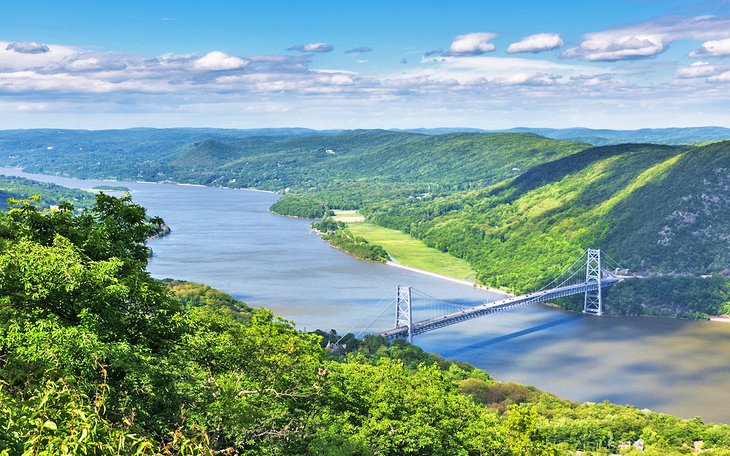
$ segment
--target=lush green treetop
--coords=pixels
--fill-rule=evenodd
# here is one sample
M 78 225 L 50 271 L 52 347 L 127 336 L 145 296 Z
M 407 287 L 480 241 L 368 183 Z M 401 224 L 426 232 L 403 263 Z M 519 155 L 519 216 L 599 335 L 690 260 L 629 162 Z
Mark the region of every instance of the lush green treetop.
M 41 210 L 32 201 L 19 202 L 8 213 L 0 213 L 0 454 L 150 454 L 345 455 L 552 455 L 580 451 L 596 454 L 617 453 L 621 444 L 643 439 L 648 454 L 684 454 L 700 439 L 711 456 L 730 452 L 730 428 L 607 404 L 574 404 L 525 386 L 500 383 L 470 366 L 430 356 L 403 341 L 390 343 L 376 336 L 359 341 L 346 336 L 347 349 L 330 351 L 323 343 L 336 337 L 335 333 L 304 334 L 266 309 L 253 309 L 203 285 L 156 281 L 145 270 L 147 255 L 144 240 L 151 227 L 145 211 L 128 199 L 99 195 L 95 207 L 78 214 L 68 205 L 56 210 Z

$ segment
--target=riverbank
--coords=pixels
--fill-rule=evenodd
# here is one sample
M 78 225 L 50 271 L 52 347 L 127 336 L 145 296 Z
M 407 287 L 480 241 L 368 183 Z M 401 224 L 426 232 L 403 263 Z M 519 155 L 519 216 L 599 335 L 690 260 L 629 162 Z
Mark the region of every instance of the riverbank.
M 482 290 L 492 293 L 501 295 L 505 297 L 513 297 L 515 294 L 503 290 L 480 285 L 468 280 L 459 279 L 436 273 L 403 265 L 392 261 L 388 261 L 384 264 L 395 267 L 436 278 L 463 285 L 468 286 L 471 288 Z
M 367 222 L 356 211 L 335 211 L 334 220 L 346 223 L 348 228 L 354 234 L 365 239 L 370 243 L 382 246 L 395 261 L 399 264 L 423 271 L 427 271 L 438 275 L 471 282 L 471 278 L 475 276 L 476 272 L 467 261 L 453 256 L 447 253 L 428 246 L 422 241 L 415 238 L 406 233 Z
M 477 284 L 470 279 L 476 274 L 469 262 L 433 248 L 405 233 L 395 230 L 368 223 L 365 218 L 356 210 L 335 210 L 333 220 L 346 223 L 348 229 L 357 236 L 362 237 L 372 244 L 382 246 L 393 260 L 385 262 L 388 265 L 418 273 L 508 297 L 514 295 L 507 291 Z

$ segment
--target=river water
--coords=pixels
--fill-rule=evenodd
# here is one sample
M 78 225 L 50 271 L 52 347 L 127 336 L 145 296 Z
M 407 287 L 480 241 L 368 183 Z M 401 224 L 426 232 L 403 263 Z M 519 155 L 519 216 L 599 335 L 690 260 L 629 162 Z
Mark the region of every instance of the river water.
M 497 296 L 452 282 L 385 265 L 360 261 L 332 248 L 308 230 L 309 221 L 276 216 L 267 209 L 279 196 L 262 192 L 191 186 L 120 182 L 131 189 L 134 200 L 148 208 L 150 214 L 162 216 L 173 229 L 172 235 L 150 242 L 155 254 L 148 269 L 155 278 L 171 277 L 210 284 L 254 306 L 264 306 L 295 322 L 300 329 L 335 329 L 340 333 L 364 328 L 394 298 L 397 284 L 409 285 L 436 298 L 476 305 Z M 535 305 L 444 328 L 415 338 L 415 342 L 425 350 L 481 367 L 500 380 L 526 383 L 575 401 L 611 401 L 674 414 L 684 417 L 700 416 L 707 421 L 730 423 L 730 323 L 649 318 L 590 317 Z M 0 168 L 0 174 L 17 175 L 77 188 L 89 188 L 109 182 L 25 174 L 16 169 Z M 368 329 L 372 333 L 392 327 L 393 311 L 388 311 Z

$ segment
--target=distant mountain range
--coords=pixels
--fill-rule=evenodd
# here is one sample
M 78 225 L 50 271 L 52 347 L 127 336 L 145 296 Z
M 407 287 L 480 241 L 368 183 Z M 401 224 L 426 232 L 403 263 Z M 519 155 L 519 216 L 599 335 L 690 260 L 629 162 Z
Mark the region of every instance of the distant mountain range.
M 621 130 L 578 128 L 553 129 L 549 128 L 535 128 L 519 127 L 505 130 L 485 130 L 470 128 L 442 128 L 401 130 L 416 133 L 434 135 L 457 132 L 513 132 L 534 133 L 548 138 L 588 143 L 595 146 L 631 143 L 645 143 L 671 145 L 685 145 L 730 139 L 730 128 L 716 127 L 657 128 L 653 129 Z
M 595 146 L 634 143 L 645 143 L 671 145 L 686 145 L 730 139 L 730 128 L 711 126 L 700 127 L 660 128 L 629 130 L 595 129 L 585 128 L 566 128 L 560 129 L 519 127 L 502 130 L 491 130 L 463 127 L 439 128 L 347 130 L 338 129 L 322 130 L 303 128 L 267 128 L 245 129 L 189 128 L 156 129 L 152 128 L 136 128 L 120 130 L 72 130 L 50 129 L 16 130 L 0 130 L 0 140 L 15 138 L 32 138 L 36 140 L 80 140 L 97 142 L 104 139 L 113 142 L 123 135 L 128 140 L 149 142 L 160 141 L 170 144 L 181 144 L 213 138 L 282 137 L 328 136 L 346 133 L 387 131 L 419 134 L 432 136 L 455 133 L 490 133 L 499 132 L 532 133 L 548 138 L 587 143 Z
M 300 129 L 220 130 L 212 129 L 145 129 L 94 131 L 41 130 L 0 131 L 0 166 L 21 166 L 28 171 L 91 178 L 184 182 L 229 187 L 248 187 L 313 195 L 318 208 L 359 209 L 377 223 L 408 232 L 436 248 L 468 260 L 484 283 L 521 291 L 532 289 L 587 247 L 605 248 L 618 262 L 634 271 L 668 277 L 674 282 L 660 286 L 666 294 L 660 295 L 657 287 L 647 285 L 642 299 L 634 289 L 619 312 L 693 316 L 717 313 L 730 298 L 723 282 L 730 273 L 730 150 L 730 128 L 710 127 L 624 131 L 577 129 L 515 129 L 509 132 L 445 132 L 441 129 L 400 132 L 381 130 L 319 131 Z M 715 291 L 709 294 L 705 275 L 717 275 Z M 704 307 L 684 308 L 686 302 L 703 303 Z M 591 145 L 622 140 L 628 144 Z M 679 276 L 698 281 L 681 283 Z

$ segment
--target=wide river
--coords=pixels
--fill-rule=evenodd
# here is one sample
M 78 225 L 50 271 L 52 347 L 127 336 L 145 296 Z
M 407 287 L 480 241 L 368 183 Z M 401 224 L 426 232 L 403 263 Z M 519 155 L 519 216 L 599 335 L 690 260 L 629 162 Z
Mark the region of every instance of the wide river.
M 335 329 L 342 334 L 354 325 L 357 331 L 367 325 L 393 297 L 398 284 L 410 285 L 434 297 L 476 305 L 496 296 L 459 284 L 381 264 L 359 261 L 329 246 L 308 230 L 309 221 L 276 216 L 267 209 L 279 197 L 271 193 L 190 186 L 124 182 L 137 202 L 147 207 L 150 214 L 162 216 L 174 231 L 170 236 L 150 242 L 155 254 L 149 268 L 151 275 L 207 283 L 253 305 L 266 307 L 295 322 L 300 329 Z M 684 417 L 700 416 L 707 421 L 730 423 L 730 323 L 649 318 L 617 318 L 584 316 L 538 305 L 534 305 L 445 328 L 417 337 L 415 342 L 425 350 L 481 367 L 500 380 L 530 384 L 574 401 L 611 401 L 674 414 Z M 18 175 L 71 187 L 87 189 L 107 182 L 25 174 L 16 169 L 0 168 L 0 174 Z M 374 332 L 392 327 L 393 312 L 389 311 L 368 330 Z M 361 318 L 375 307 L 369 318 Z

